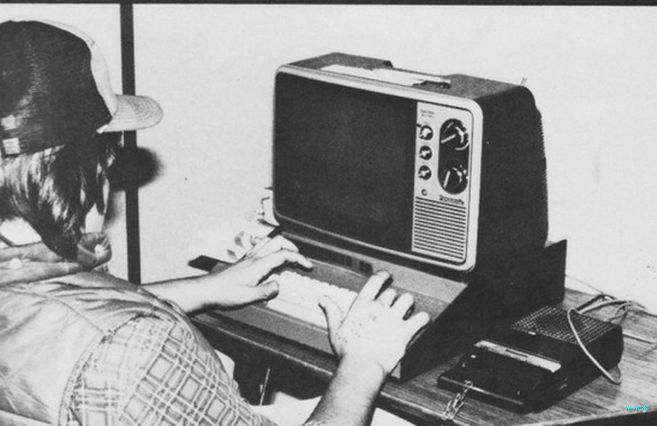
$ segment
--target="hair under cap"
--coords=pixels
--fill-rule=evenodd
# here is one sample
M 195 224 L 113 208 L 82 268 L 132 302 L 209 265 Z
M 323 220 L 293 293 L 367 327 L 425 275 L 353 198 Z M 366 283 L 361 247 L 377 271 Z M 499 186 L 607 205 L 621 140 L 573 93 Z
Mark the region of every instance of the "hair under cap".
M 91 137 L 94 133 L 133 130 L 149 127 L 158 123 L 162 117 L 162 110 L 154 100 L 141 96 L 116 95 L 110 85 L 106 64 L 98 48 L 90 38 L 76 29 L 59 24 L 36 21 L 8 21 L 0 24 L 0 151 L 3 157 L 34 153 L 48 148 Z

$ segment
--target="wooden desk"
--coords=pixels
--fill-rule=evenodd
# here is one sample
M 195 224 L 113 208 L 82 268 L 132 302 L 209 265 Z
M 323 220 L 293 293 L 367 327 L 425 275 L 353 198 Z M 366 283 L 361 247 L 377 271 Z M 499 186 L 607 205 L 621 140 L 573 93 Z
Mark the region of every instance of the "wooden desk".
M 625 337 L 625 349 L 619 366 L 623 375 L 623 383 L 617 387 L 601 377 L 543 412 L 521 415 L 469 398 L 454 420 L 454 424 L 463 425 L 572 424 L 591 424 L 616 425 L 657 424 L 657 350 L 653 345 Z M 329 380 L 336 366 L 335 361 L 326 355 L 305 348 L 295 343 L 229 320 L 221 319 L 206 313 L 193 318 L 194 322 L 214 346 L 239 361 L 242 354 L 248 353 L 249 357 L 256 357 L 265 365 L 295 369 L 301 374 L 307 374 L 324 381 Z M 377 404 L 417 424 L 443 424 L 442 412 L 454 393 L 436 387 L 436 378 L 456 361 L 457 357 L 404 383 L 387 382 L 380 395 Z M 623 324 L 624 331 L 643 336 L 655 337 L 657 329 L 657 318 L 632 313 Z M 572 291 L 567 291 L 563 307 L 577 306 L 592 296 Z M 627 405 L 647 406 L 647 412 L 628 410 Z

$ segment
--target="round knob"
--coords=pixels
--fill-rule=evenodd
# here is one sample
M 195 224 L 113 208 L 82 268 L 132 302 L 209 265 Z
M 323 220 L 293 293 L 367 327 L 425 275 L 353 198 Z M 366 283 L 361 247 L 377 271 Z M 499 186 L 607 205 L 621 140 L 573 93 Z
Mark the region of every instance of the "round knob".
M 419 156 L 424 160 L 429 160 L 432 156 L 432 151 L 430 147 L 428 146 L 421 146 L 419 152 Z
M 469 143 L 469 137 L 464 125 L 460 120 L 452 119 L 445 122 L 441 128 L 440 143 L 457 150 L 461 150 L 467 147 Z
M 467 175 L 465 171 L 462 167 L 456 166 L 449 166 L 441 172 L 439 181 L 444 190 L 448 192 L 454 194 L 458 193 L 463 191 L 467 185 Z
M 432 139 L 433 135 L 433 130 L 430 126 L 426 125 L 422 125 L 419 131 L 419 138 L 424 140 L 428 140 Z
M 432 174 L 431 169 L 427 166 L 421 166 L 418 171 L 418 177 L 422 179 L 427 180 L 431 178 Z

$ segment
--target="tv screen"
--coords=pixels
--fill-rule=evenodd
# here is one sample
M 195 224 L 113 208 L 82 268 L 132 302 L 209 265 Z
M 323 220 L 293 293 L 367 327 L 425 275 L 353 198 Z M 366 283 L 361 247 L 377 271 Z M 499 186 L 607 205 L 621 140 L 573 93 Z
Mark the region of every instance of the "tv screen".
M 274 189 L 276 210 L 278 215 L 331 234 L 398 251 L 409 251 L 411 239 L 414 167 L 416 104 L 414 100 L 303 78 L 279 72 L 276 83 L 274 137 Z

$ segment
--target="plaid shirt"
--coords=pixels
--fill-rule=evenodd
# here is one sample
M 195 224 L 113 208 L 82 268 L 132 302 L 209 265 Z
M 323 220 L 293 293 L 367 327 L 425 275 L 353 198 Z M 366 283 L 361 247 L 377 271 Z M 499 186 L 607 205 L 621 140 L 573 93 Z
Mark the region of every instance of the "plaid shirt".
M 74 387 L 68 414 L 68 426 L 146 425 L 274 425 L 269 419 L 255 413 L 250 406 L 240 395 L 236 383 L 229 377 L 215 353 L 202 348 L 187 325 L 152 317 L 140 317 L 123 326 L 112 336 L 104 340 L 94 351 L 80 374 Z

